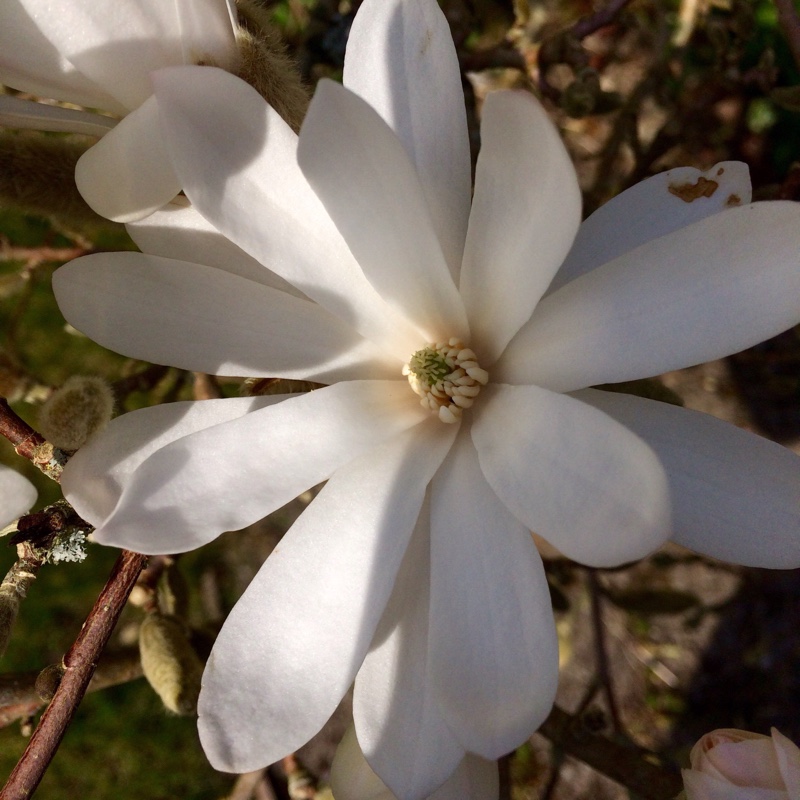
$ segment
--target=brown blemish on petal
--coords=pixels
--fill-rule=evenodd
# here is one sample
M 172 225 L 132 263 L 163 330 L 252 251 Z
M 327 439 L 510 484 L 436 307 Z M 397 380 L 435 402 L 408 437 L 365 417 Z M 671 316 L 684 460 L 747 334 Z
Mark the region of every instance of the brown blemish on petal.
M 717 177 L 721 176 L 724 172 L 724 168 L 723 167 L 719 167 L 719 168 L 716 174 L 717 174 Z
M 696 183 L 674 184 L 669 184 L 668 191 L 685 202 L 690 203 L 702 197 L 710 198 L 714 194 L 719 186 L 718 182 L 700 176 Z
M 730 207 L 735 206 L 741 205 L 742 201 L 740 196 L 736 194 L 731 194 L 726 201 L 726 206 Z

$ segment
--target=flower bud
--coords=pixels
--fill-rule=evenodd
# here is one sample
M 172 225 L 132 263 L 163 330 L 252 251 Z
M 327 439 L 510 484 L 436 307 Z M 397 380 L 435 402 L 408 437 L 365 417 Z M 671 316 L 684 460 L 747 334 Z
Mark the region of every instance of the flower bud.
M 63 677 L 65 671 L 62 664 L 53 664 L 44 668 L 38 675 L 35 682 L 35 689 L 36 693 L 43 702 L 48 703 L 51 701 Z
M 255 88 L 261 95 L 295 131 L 299 130 L 309 104 L 310 94 L 301 79 L 299 71 L 289 56 L 280 36 L 270 23 L 267 12 L 259 3 L 248 0 L 240 0 L 237 6 L 241 26 L 237 32 L 237 43 L 240 59 L 239 77 Z
M 156 612 L 147 616 L 141 624 L 139 635 L 140 656 L 144 675 L 167 709 L 179 715 L 191 715 L 195 713 L 203 668 L 202 663 L 188 640 L 184 627 L 177 618 Z
M 39 418 L 39 426 L 43 435 L 58 448 L 68 451 L 76 451 L 95 433 L 102 429 L 110 420 L 113 414 L 114 400 L 111 388 L 102 378 L 90 376 L 72 376 L 51 395 L 41 408 Z
M 687 800 L 744 800 L 762 798 L 767 790 L 772 800 L 796 800 L 800 795 L 800 748 L 773 728 L 771 737 L 735 729 L 719 729 L 704 735 L 696 744 L 690 754 L 690 769 L 682 771 Z

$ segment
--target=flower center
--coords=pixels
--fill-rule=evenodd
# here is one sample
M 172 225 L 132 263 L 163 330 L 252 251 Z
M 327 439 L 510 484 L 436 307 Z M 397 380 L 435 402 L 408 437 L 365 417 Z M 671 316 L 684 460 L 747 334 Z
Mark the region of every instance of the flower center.
M 458 338 L 451 338 L 447 342 L 430 344 L 415 352 L 403 369 L 414 392 L 420 396 L 422 405 L 436 413 L 442 422 L 455 423 L 460 419 L 463 409 L 471 407 L 481 388 L 488 383 L 488 373 L 479 366 L 474 352 L 464 346 Z

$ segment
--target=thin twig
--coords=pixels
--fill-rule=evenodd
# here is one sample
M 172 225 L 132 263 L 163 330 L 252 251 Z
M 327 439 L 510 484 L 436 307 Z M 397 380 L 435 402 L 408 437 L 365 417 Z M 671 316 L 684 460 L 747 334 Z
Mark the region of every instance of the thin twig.
M 615 696 L 605 639 L 605 629 L 602 617 L 602 605 L 601 590 L 596 573 L 592 570 L 588 570 L 587 577 L 590 591 L 591 615 L 598 675 L 605 697 L 614 733 L 619 734 L 624 733 Z
M 630 792 L 646 800 L 671 800 L 682 790 L 682 781 L 679 773 L 675 770 L 654 764 L 644 758 L 644 751 L 617 743 L 587 730 L 580 721 L 556 705 L 538 731 L 565 753 L 582 761 L 596 770 L 626 787 Z
M 612 23 L 616 17 L 631 0 L 612 0 L 607 5 L 597 11 L 593 14 L 581 19 L 572 26 L 571 33 L 578 39 L 582 39 L 603 27 Z
M 800 68 L 800 16 L 794 5 L 793 0 L 774 0 L 778 15 L 778 21 L 789 44 L 795 62 Z
M 40 672 L 33 671 L 22 673 L 0 674 L 0 728 L 8 726 L 17 720 L 31 715 L 45 703 L 37 693 L 36 684 Z M 132 646 L 110 653 L 103 654 L 86 692 L 90 693 L 137 679 L 142 676 L 141 660 L 138 646 Z
M 60 480 L 62 470 L 67 458 L 60 450 L 56 448 L 23 420 L 11 409 L 5 398 L 0 398 L 0 434 L 10 441 L 17 453 L 31 461 L 42 472 L 56 482 Z
M 95 603 L 74 643 L 63 659 L 64 674 L 51 702 L 45 711 L 26 749 L 0 793 L 0 800 L 27 800 L 35 791 L 55 753 L 66 730 L 89 684 L 100 656 L 124 607 L 126 600 L 146 562 L 146 556 L 126 551 L 122 551 L 104 588 Z

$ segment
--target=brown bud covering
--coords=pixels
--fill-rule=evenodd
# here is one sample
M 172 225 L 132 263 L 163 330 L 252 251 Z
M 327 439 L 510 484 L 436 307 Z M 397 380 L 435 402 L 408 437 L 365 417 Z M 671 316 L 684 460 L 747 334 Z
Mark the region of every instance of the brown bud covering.
M 108 383 L 101 378 L 93 376 L 72 376 L 43 404 L 39 416 L 39 427 L 46 439 L 62 450 L 76 451 L 95 433 L 102 429 L 112 418 L 114 406 L 114 395 Z
M 161 699 L 167 709 L 179 715 L 193 715 L 196 711 L 203 665 L 188 640 L 184 626 L 177 618 L 156 612 L 147 616 L 140 627 L 139 643 L 142 666 L 145 677 Z

